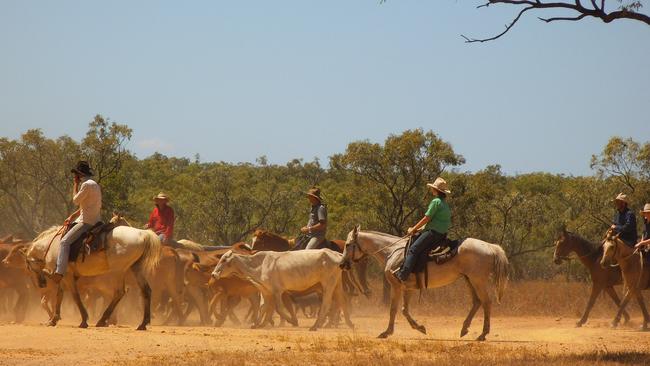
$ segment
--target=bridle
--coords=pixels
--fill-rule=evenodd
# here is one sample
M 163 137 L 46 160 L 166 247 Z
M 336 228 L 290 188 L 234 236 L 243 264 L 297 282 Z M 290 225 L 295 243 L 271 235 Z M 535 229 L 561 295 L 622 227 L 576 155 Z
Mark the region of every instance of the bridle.
M 570 255 L 570 254 L 562 256 L 560 255 L 554 254 L 554 256 L 558 259 L 568 261 L 574 259 L 582 259 L 590 256 L 596 253 L 597 253 L 599 248 L 602 247 L 602 243 L 600 247 L 592 248 L 589 250 L 587 254 L 582 255 L 578 255 L 574 248 L 572 251 L 576 253 L 575 257 Z M 557 248 L 559 244 L 559 240 L 557 240 L 555 246 L 557 251 Z
M 377 250 L 371 253 L 364 251 L 358 243 L 357 239 L 357 235 L 355 235 L 353 240 L 348 243 L 347 241 L 345 245 L 346 248 L 351 245 L 353 245 L 352 250 L 352 259 L 351 257 L 352 262 L 356 263 L 362 260 L 367 256 L 372 256 L 391 246 L 392 246 L 402 240 L 411 236 L 412 235 L 408 234 L 402 237 L 401 237 L 393 242 L 383 246 Z M 357 248 L 362 255 L 357 259 L 355 259 L 355 253 Z M 389 254 L 388 257 L 391 257 L 399 248 Z

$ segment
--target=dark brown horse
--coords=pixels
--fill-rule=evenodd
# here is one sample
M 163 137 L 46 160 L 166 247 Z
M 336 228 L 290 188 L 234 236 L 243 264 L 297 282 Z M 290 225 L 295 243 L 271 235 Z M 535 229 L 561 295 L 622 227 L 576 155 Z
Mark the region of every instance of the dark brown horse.
M 277 234 L 264 230 L 259 229 L 254 232 L 251 248 L 257 251 L 287 251 L 292 249 L 295 243 L 295 239 L 287 239 Z M 343 277 L 343 286 L 346 293 L 351 294 L 355 292 L 357 287 L 367 298 L 371 292 L 368 284 L 367 277 L 367 272 L 368 260 L 363 260 L 356 263 L 354 267 L 354 274 L 344 272 Z M 333 245 L 329 246 L 336 251 L 342 254 L 345 244 L 345 240 L 329 240 Z
M 559 237 L 555 243 L 554 262 L 559 265 L 563 260 L 569 260 L 571 253 L 574 253 L 580 261 L 589 271 L 592 282 L 591 293 L 583 314 L 575 326 L 580 327 L 587 322 L 588 316 L 598 297 L 603 290 L 607 293 L 617 306 L 620 306 L 620 299 L 614 287 L 623 283 L 620 267 L 608 267 L 604 268 L 599 264 L 603 251 L 602 246 L 598 246 L 575 234 L 567 231 L 563 229 Z M 623 312 L 626 324 L 629 320 L 629 316 L 627 312 Z

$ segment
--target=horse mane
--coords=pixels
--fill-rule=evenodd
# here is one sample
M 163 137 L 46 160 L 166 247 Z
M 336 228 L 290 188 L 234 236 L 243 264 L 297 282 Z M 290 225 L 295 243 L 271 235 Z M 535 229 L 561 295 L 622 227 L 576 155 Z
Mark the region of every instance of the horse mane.
M 54 225 L 39 234 L 33 241 L 34 242 L 36 242 L 50 235 L 59 230 L 61 226 Z
M 394 239 L 399 237 L 391 234 L 376 231 L 368 230 L 362 232 L 367 233 L 382 236 L 384 237 Z
M 566 230 L 566 235 L 570 238 L 576 241 L 580 244 L 586 247 L 589 251 L 589 252 L 598 253 L 602 253 L 603 249 L 602 245 L 598 245 L 584 238 L 578 234 L 573 232 L 567 231 Z
M 253 236 L 260 238 L 266 238 L 278 240 L 287 241 L 287 239 L 279 235 L 269 231 L 267 230 L 259 229 L 254 232 Z

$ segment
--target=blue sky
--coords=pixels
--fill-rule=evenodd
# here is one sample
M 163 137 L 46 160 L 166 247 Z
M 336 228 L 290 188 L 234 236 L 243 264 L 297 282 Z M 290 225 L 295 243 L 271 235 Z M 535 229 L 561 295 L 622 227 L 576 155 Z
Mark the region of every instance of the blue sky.
M 498 162 L 508 174 L 542 171 L 578 175 L 589 174 L 590 155 L 599 152 L 611 135 L 629 136 L 641 141 L 650 141 L 650 26 L 625 20 L 608 24 L 593 20 L 544 25 L 531 13 L 501 40 L 483 44 L 465 44 L 459 34 L 478 37 L 499 33 L 517 11 L 506 6 L 476 9 L 477 1 L 391 1 L 380 6 L 377 1 L 199 1 L 185 2 L 143 1 L 2 1 L 0 8 L 0 136 L 15 138 L 29 128 L 40 128 L 51 137 L 66 134 L 80 139 L 93 116 L 98 113 L 134 128 L 134 136 L 128 147 L 142 158 L 156 151 L 169 155 L 191 157 L 197 152 L 204 161 L 252 161 L 265 154 L 271 162 L 283 163 L 293 158 L 322 159 L 344 150 L 348 142 L 365 139 L 380 143 L 390 134 L 417 127 L 435 131 L 468 160 L 463 170 L 476 170 Z

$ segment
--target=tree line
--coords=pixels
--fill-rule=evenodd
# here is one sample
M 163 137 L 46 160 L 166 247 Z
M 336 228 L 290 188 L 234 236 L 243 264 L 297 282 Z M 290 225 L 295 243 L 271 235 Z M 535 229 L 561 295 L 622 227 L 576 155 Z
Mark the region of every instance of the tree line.
M 30 238 L 52 225 L 61 223 L 74 209 L 71 200 L 72 181 L 68 170 L 81 158 L 89 161 L 103 190 L 104 218 L 116 210 L 138 225 L 144 224 L 152 207 L 152 197 L 161 190 L 171 195 L 177 219 L 175 233 L 177 239 L 186 238 L 205 244 L 227 244 L 248 240 L 254 230 L 262 228 L 288 236 L 296 236 L 306 221 L 309 208 L 303 192 L 313 185 L 321 187 L 329 212 L 328 237 L 344 239 L 353 225 L 401 236 L 423 214 L 429 200 L 425 184 L 440 175 L 447 179 L 454 193 L 448 198 L 453 211 L 452 238 L 474 237 L 502 245 L 513 263 L 513 278 L 549 278 L 563 274 L 582 279 L 587 275 L 576 262 L 560 267 L 551 264 L 552 247 L 559 231 L 564 227 L 594 242 L 599 241 L 610 223 L 614 210 L 610 200 L 620 191 L 630 195 L 635 212 L 650 198 L 650 142 L 638 142 L 631 138 L 614 137 L 589 161 L 594 173 L 590 176 L 569 176 L 560 174 L 536 173 L 513 175 L 504 174 L 497 164 L 476 172 L 466 172 L 459 170 L 466 160 L 435 132 L 416 129 L 389 136 L 383 143 L 356 141 L 349 144 L 345 151 L 331 156 L 326 166 L 319 161 L 292 160 L 284 164 L 270 164 L 264 156 L 251 163 L 202 162 L 198 159 L 171 157 L 157 153 L 140 160 L 125 147 L 133 133 L 129 127 L 98 115 L 89 123 L 86 135 L 80 142 L 68 137 L 48 138 L 38 129 L 27 130 L 19 139 L 0 138 L 0 234 L 15 234 Z

